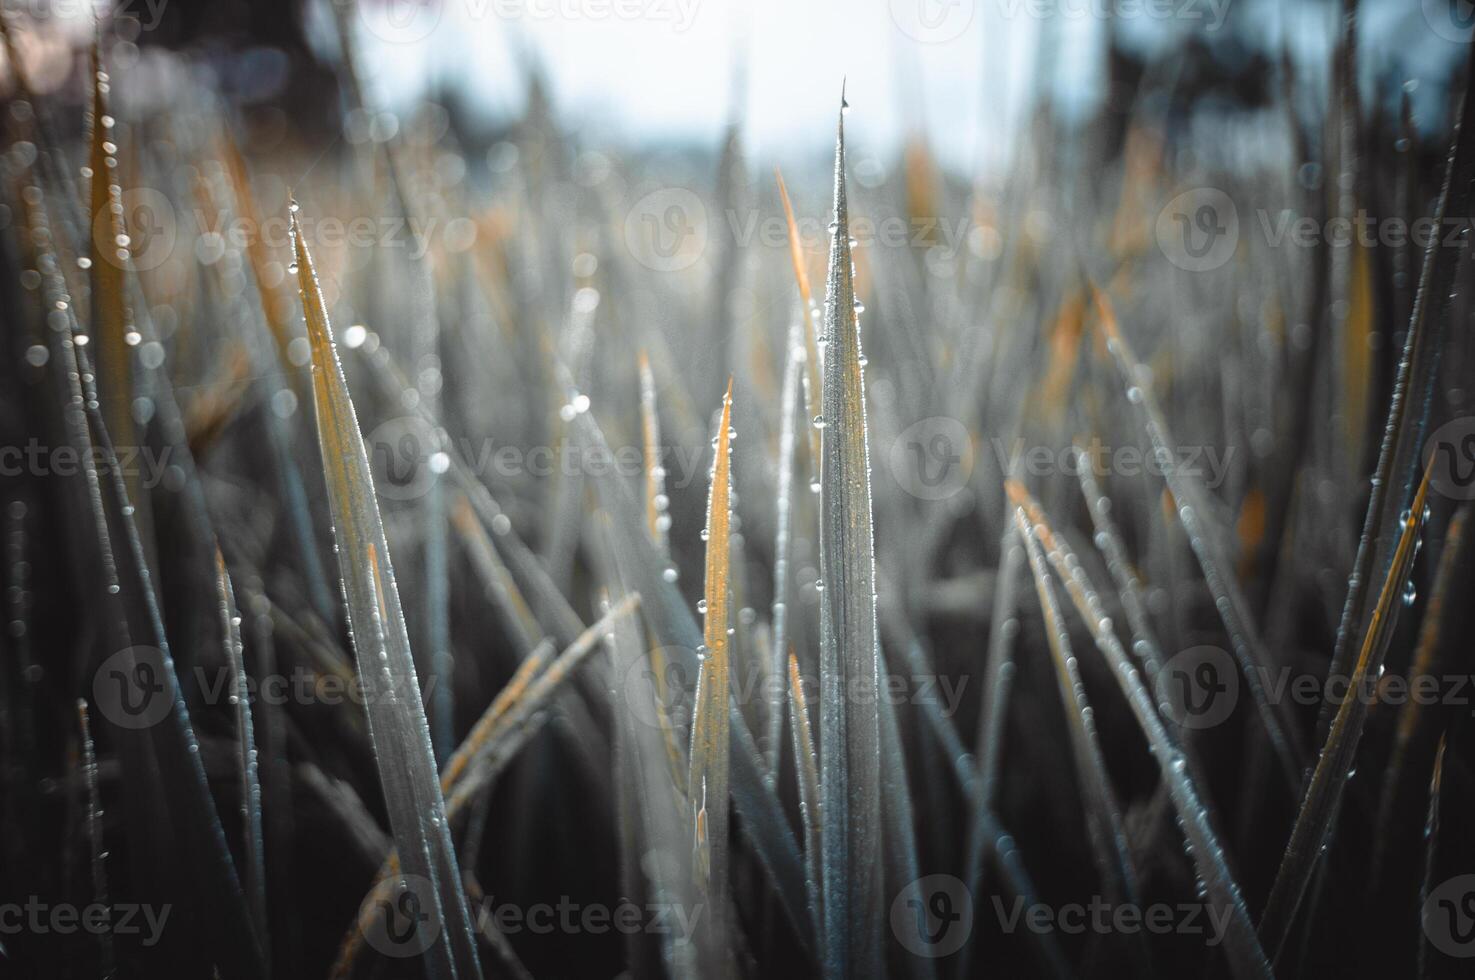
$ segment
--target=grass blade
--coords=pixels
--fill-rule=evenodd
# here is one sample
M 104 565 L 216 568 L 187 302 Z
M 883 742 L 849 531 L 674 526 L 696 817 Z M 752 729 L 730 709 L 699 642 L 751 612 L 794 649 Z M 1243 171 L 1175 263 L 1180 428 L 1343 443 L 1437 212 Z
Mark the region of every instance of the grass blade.
M 1470 582 L 1468 555 L 1472 545 L 1469 539 L 1475 527 L 1471 522 L 1471 507 L 1467 502 L 1453 515 L 1445 532 L 1445 543 L 1434 578 L 1434 583 L 1420 626 L 1420 632 L 1408 676 L 1410 684 L 1418 684 L 1423 677 L 1438 677 L 1445 670 L 1440 652 L 1455 642 L 1457 616 L 1446 611 L 1453 596 L 1461 594 Z M 1375 826 L 1373 853 L 1369 878 L 1369 895 L 1379 895 L 1385 854 L 1391 844 L 1393 814 L 1404 796 L 1403 787 L 1412 774 L 1408 772 L 1408 755 L 1417 743 L 1421 754 L 1438 716 L 1422 698 L 1412 698 L 1400 708 L 1386 767 Z
M 217 582 L 223 643 L 231 673 L 231 697 L 236 709 L 236 729 L 240 782 L 244 864 L 242 882 L 259 934 L 266 938 L 268 927 L 260 783 L 249 692 L 240 627 L 240 618 L 231 581 L 223 556 L 216 550 Z M 270 963 L 270 949 L 263 937 L 264 957 Z
M 661 459 L 662 448 L 655 382 L 647 353 L 642 349 L 639 358 L 640 402 L 644 459 L 646 514 L 649 533 L 657 548 L 663 553 L 669 554 L 668 534 L 671 521 L 667 508 L 667 498 L 665 484 L 665 469 Z
M 1014 508 L 1014 525 L 1025 548 L 1044 620 L 1046 638 L 1067 723 L 1076 772 L 1086 810 L 1086 822 L 1102 883 L 1109 902 L 1140 904 L 1136 875 L 1128 850 L 1121 810 L 1109 778 L 1095 725 L 1095 721 L 1041 546 L 1022 507 Z M 1128 939 L 1136 976 L 1149 976 L 1153 973 L 1147 949 L 1139 934 Z
M 118 175 L 117 147 L 113 142 L 113 117 L 109 114 L 107 77 L 102 67 L 100 51 L 95 45 L 91 56 L 92 78 L 92 104 L 89 161 L 91 252 L 88 267 L 90 281 L 91 329 L 96 341 L 97 386 L 105 424 L 115 446 L 132 447 L 140 445 L 132 411 L 133 395 L 133 353 L 138 341 L 126 299 L 125 275 L 128 259 L 121 190 Z M 129 498 L 137 507 L 143 500 L 136 472 L 127 474 Z
M 1435 756 L 1428 794 L 1427 814 L 1425 824 L 1425 861 L 1419 896 L 1419 908 L 1423 909 L 1427 904 L 1434 885 L 1441 830 L 1440 810 L 1446 749 L 1446 737 L 1442 735 Z M 1423 979 L 1431 976 L 1428 957 L 1429 949 L 1428 933 L 1425 929 L 1420 936 L 1416 977 Z
M 781 173 L 776 170 L 775 175 L 785 215 L 789 248 L 795 277 L 799 291 L 803 337 L 803 388 L 808 415 L 812 418 L 820 415 L 821 381 L 821 361 L 814 322 L 814 303 L 802 245 L 792 205 Z M 810 429 L 809 434 L 810 444 L 811 484 L 817 484 L 819 479 L 820 437 L 818 431 Z
M 857 690 L 876 690 L 880 674 L 867 422 L 846 199 L 842 92 L 842 107 L 836 142 L 833 227 L 827 287 L 822 415 L 814 421 L 821 430 L 820 568 L 821 572 L 821 799 L 825 928 L 824 939 L 825 973 L 832 978 L 869 975 L 882 969 L 878 946 L 881 893 L 880 866 L 874 859 L 881 845 L 880 721 L 876 700 L 856 697 Z
M 1146 668 L 1149 684 L 1155 680 L 1164 663 L 1164 657 L 1155 639 L 1147 612 L 1143 586 L 1128 557 L 1121 533 L 1111 515 L 1111 501 L 1101 490 L 1086 454 L 1079 453 L 1076 467 L 1082 491 L 1096 535 L 1095 539 L 1109 572 L 1117 585 L 1123 611 L 1134 638 L 1133 649 Z
M 365 450 L 308 249 L 297 227 L 295 202 L 292 223 L 295 265 L 312 353 L 314 402 L 350 629 L 366 698 L 368 723 L 395 841 L 405 872 L 429 882 L 429 894 L 416 896 L 425 905 L 434 938 L 425 950 L 427 971 L 433 976 L 476 979 L 481 976 L 468 912 L 446 820 L 423 704 Z
M 792 547 L 793 478 L 797 416 L 797 393 L 800 370 L 797 331 L 791 328 L 787 348 L 782 385 L 778 470 L 777 474 L 773 585 L 774 590 L 771 615 L 773 654 L 776 663 L 775 676 L 782 676 L 783 670 L 777 666 L 789 651 L 790 562 Z M 777 780 L 783 723 L 782 700 L 780 696 L 770 707 L 768 738 L 768 771 L 770 786 Z
M 1300 764 L 1302 753 L 1293 727 L 1286 725 L 1277 708 L 1267 697 L 1261 681 L 1261 671 L 1273 666 L 1250 621 L 1249 607 L 1228 563 L 1222 557 L 1215 532 L 1206 524 L 1210 512 L 1197 481 L 1175 465 L 1174 441 L 1167 427 L 1165 414 L 1146 380 L 1148 376 L 1118 328 L 1116 318 L 1103 291 L 1095 290 L 1099 324 L 1106 338 L 1108 351 L 1123 377 L 1123 381 L 1160 462 L 1164 478 L 1177 505 L 1176 512 L 1213 596 L 1232 648 L 1266 734 L 1293 792 L 1299 789 L 1302 778 Z
M 107 907 L 110 903 L 105 860 L 106 853 L 103 835 L 103 812 L 100 798 L 98 761 L 92 736 L 87 701 L 79 699 L 77 703 L 79 732 L 81 741 L 82 763 L 87 795 L 86 814 L 86 833 L 89 847 L 91 896 L 94 903 Z M 98 976 L 107 977 L 113 974 L 113 947 L 110 929 L 98 932 Z
M 1266 951 L 1274 958 L 1280 951 L 1336 820 L 1346 782 L 1355 759 L 1368 708 L 1365 698 L 1351 695 L 1344 699 L 1334 718 L 1300 808 L 1261 921 L 1260 932 Z M 1368 625 L 1347 690 L 1355 692 L 1364 690 L 1368 677 L 1376 677 L 1382 666 L 1415 555 L 1417 538 L 1424 521 L 1430 475 L 1433 467 L 1427 468 L 1410 512 L 1402 518 L 1403 530 Z
M 446 822 L 457 820 L 487 790 L 547 718 L 543 709 L 599 644 L 614 623 L 637 610 L 641 597 L 633 592 L 586 630 L 555 660 L 553 644 L 545 638 L 520 665 L 448 760 L 439 782 L 439 793 L 444 797 Z M 401 851 L 393 847 L 376 877 L 376 885 L 363 900 L 356 920 L 361 924 L 374 914 L 380 885 L 402 868 Z M 362 946 L 365 930 L 356 926 L 345 935 L 330 977 L 349 977 Z
M 543 632 L 511 574 L 499 554 L 491 537 L 479 521 L 465 495 L 458 495 L 451 511 L 452 523 L 462 538 L 474 566 L 494 604 L 501 613 L 505 627 L 514 640 L 520 655 L 524 658 L 530 656 Z
M 705 594 L 701 610 L 704 614 L 704 634 L 692 725 L 687 794 L 694 821 L 694 845 L 698 883 L 712 910 L 706 923 L 715 949 L 725 949 L 726 907 L 728 892 L 728 801 L 730 777 L 729 660 L 730 458 L 731 387 L 729 382 L 719 423 L 706 527 Z
M 129 696 L 140 700 L 163 697 L 168 705 L 166 716 L 148 729 L 116 732 L 125 765 L 153 790 L 163 792 L 172 817 L 177 815 L 182 841 L 195 869 L 193 892 L 207 911 L 205 926 L 221 951 L 215 965 L 228 976 L 260 975 L 260 951 L 209 785 L 165 630 L 164 621 L 123 473 L 101 413 L 92 365 L 69 295 L 44 194 L 30 200 L 31 235 L 45 303 L 57 313 L 47 339 L 58 392 L 68 400 L 63 415 L 65 437 L 79 455 L 80 467 L 72 519 L 92 532 L 88 585 L 104 590 L 99 618 L 106 638 L 124 658 L 122 676 L 133 683 Z M 165 881 L 174 876 L 172 867 L 146 869 L 143 853 L 163 859 L 156 800 L 146 799 L 136 785 L 124 789 L 130 840 L 140 846 L 135 868 L 143 877 Z M 157 685 L 143 690 L 131 640 L 137 628 L 151 639 L 156 652 Z
M 642 606 L 652 638 L 679 671 L 696 672 L 695 650 L 704 640 L 679 589 L 662 573 L 668 567 L 645 531 L 642 510 L 626 482 L 603 470 L 592 474 L 601 506 L 611 514 L 611 551 L 621 574 L 645 597 Z M 768 789 L 766 769 L 742 712 L 731 702 L 729 708 L 732 743 L 731 787 L 733 807 L 740 820 L 739 826 L 750 843 L 803 947 L 814 947 L 802 898 L 804 893 L 802 861 L 798 844 L 777 797 Z M 609 454 L 609 445 L 590 411 L 577 414 L 572 430 L 581 451 Z
M 1345 676 L 1354 641 L 1365 625 L 1367 591 L 1376 567 L 1387 570 L 1392 557 L 1384 558 L 1400 507 L 1407 507 L 1416 492 L 1414 483 L 1434 394 L 1442 339 L 1447 331 L 1448 309 L 1459 261 L 1468 247 L 1468 236 L 1462 233 L 1451 243 L 1431 240 L 1426 248 L 1413 311 L 1397 371 L 1367 509 L 1327 677 Z M 1441 192 L 1431 221 L 1440 228 L 1453 216 L 1469 215 L 1475 183 L 1475 101 L 1468 89 L 1462 98 L 1459 119 L 1451 141 Z M 1317 732 L 1320 737 L 1332 718 L 1332 704 L 1326 699 L 1320 709 Z M 1465 70 L 1466 86 L 1475 83 L 1475 47 L 1471 47 Z
M 1256 935 L 1239 888 L 1224 860 L 1224 851 L 1213 828 L 1208 809 L 1188 774 L 1188 759 L 1159 717 L 1155 699 L 1107 623 L 1105 613 L 1076 556 L 1051 530 L 1040 507 L 1020 483 L 1011 479 L 1005 485 L 1011 501 L 1026 512 L 1032 531 L 1046 551 L 1051 564 L 1091 632 L 1096 646 L 1109 662 L 1161 772 L 1208 900 L 1228 917 L 1222 942 L 1234 977 L 1270 980 L 1271 969 Z
M 807 701 L 797 659 L 791 651 L 788 656 L 789 708 L 791 719 L 791 738 L 795 759 L 801 816 L 805 841 L 806 890 L 817 934 L 821 934 L 823 919 L 819 864 L 822 851 L 821 832 L 822 823 L 819 812 L 819 775 Z

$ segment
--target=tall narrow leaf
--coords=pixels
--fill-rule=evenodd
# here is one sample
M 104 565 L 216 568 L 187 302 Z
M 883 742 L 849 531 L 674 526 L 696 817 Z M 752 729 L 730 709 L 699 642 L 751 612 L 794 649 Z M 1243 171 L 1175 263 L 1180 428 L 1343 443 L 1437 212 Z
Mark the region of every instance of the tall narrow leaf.
M 1176 506 L 1176 512 L 1213 597 L 1237 662 L 1270 743 L 1281 765 L 1289 787 L 1299 788 L 1301 752 L 1295 729 L 1286 724 L 1277 705 L 1268 699 L 1261 678 L 1261 671 L 1273 665 L 1251 622 L 1248 603 L 1221 552 L 1216 529 L 1210 527 L 1208 506 L 1197 478 L 1175 463 L 1174 441 L 1167 427 L 1166 417 L 1148 382 L 1147 375 L 1119 330 L 1115 316 L 1105 294 L 1096 289 L 1095 294 L 1101 328 L 1106 338 L 1108 351 L 1122 375 L 1129 399 L 1137 410 Z
M 244 864 L 241 876 L 244 890 L 260 935 L 266 937 L 267 923 L 261 797 L 257 757 L 239 616 L 231 580 L 222 555 L 216 550 L 217 583 L 223 643 L 231 673 L 231 696 L 236 712 L 236 729 L 240 782 Z M 263 937 L 264 954 L 269 962 L 270 952 Z
M 821 430 L 820 632 L 822 857 L 825 973 L 831 978 L 873 975 L 880 972 L 881 865 L 876 859 L 881 844 L 880 721 L 876 699 L 858 696 L 858 692 L 878 690 L 880 670 L 876 613 L 874 551 L 867 424 L 846 197 L 843 108 L 837 130 L 834 184 L 834 220 L 830 251 L 824 331 L 827 353 L 824 364 L 822 415 L 813 421 Z
M 1052 531 L 1041 508 L 1020 483 L 1011 479 L 1006 485 L 1010 500 L 1024 511 L 1051 564 L 1088 628 L 1099 651 L 1106 657 L 1157 762 L 1208 901 L 1226 919 L 1222 943 L 1234 977 L 1267 980 L 1271 975 L 1269 964 L 1257 938 L 1238 885 L 1231 874 L 1202 796 L 1189 775 L 1187 757 L 1159 716 L 1155 700 L 1136 667 L 1109 627 L 1109 621 L 1074 552 Z
M 313 389 L 318 431 L 350 628 L 367 706 L 369 727 L 396 846 L 406 873 L 429 883 L 428 894 L 415 894 L 429 918 L 419 927 L 436 931 L 425 953 L 428 972 L 434 977 L 475 978 L 481 977 L 469 916 L 446 820 L 425 714 L 367 457 L 310 255 L 297 226 L 294 201 L 292 225 L 296 272 L 311 348 Z
M 796 439 L 797 407 L 801 352 L 796 327 L 790 330 L 782 382 L 780 432 L 776 495 L 776 520 L 773 567 L 772 640 L 775 663 L 774 676 L 783 676 L 781 664 L 789 649 L 789 619 L 790 563 L 792 547 L 793 497 L 793 476 Z M 783 712 L 781 696 L 770 705 L 768 736 L 768 777 L 771 785 L 776 782 L 780 760 Z
M 1097 865 L 1109 902 L 1140 904 L 1136 875 L 1130 858 L 1120 806 L 1110 782 L 1095 725 L 1095 716 L 1091 707 L 1041 546 L 1022 507 L 1014 510 L 1015 527 L 1026 550 L 1039 604 L 1045 620 L 1045 633 L 1068 730 L 1078 783 L 1086 810 L 1086 823 Z M 1138 935 L 1127 938 L 1139 976 L 1152 973 L 1145 944 Z
M 821 365 L 813 315 L 814 304 L 801 241 L 792 205 L 781 173 L 776 170 L 775 175 L 786 221 L 788 242 L 795 277 L 799 292 L 803 335 L 803 387 L 806 406 L 811 417 L 818 415 L 822 384 L 820 376 Z M 810 436 L 811 466 L 817 469 L 811 474 L 811 483 L 818 479 L 818 468 L 820 455 L 819 434 L 811 429 Z
M 661 436 L 655 382 L 648 355 L 642 349 L 639 359 L 640 403 L 644 457 L 646 518 L 651 539 L 662 553 L 669 551 L 667 539 L 671 520 L 667 510 L 664 466 L 661 457 Z
M 705 566 L 704 630 L 692 729 L 687 795 L 694 819 L 694 850 L 698 880 L 712 910 L 707 922 L 716 948 L 723 949 L 728 881 L 728 800 L 730 777 L 729 660 L 730 460 L 731 386 L 730 381 L 719 421 L 706 527 L 707 542 Z
M 1334 718 L 1304 798 L 1261 921 L 1260 936 L 1272 958 L 1279 952 L 1336 820 L 1342 796 L 1354 762 L 1368 708 L 1367 699 L 1353 695 L 1344 699 Z M 1432 466 L 1426 470 L 1411 509 L 1401 520 L 1403 529 L 1366 630 L 1348 689 L 1353 692 L 1364 691 L 1367 679 L 1380 673 L 1416 550 L 1417 536 L 1422 528 Z

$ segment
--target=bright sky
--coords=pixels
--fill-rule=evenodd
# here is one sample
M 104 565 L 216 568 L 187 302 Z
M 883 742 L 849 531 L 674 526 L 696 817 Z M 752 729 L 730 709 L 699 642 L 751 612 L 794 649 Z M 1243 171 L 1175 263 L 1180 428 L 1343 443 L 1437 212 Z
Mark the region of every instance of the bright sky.
M 1285 30 L 1312 78 L 1324 74 L 1336 3 L 1285 5 L 1279 0 L 359 0 L 368 69 L 385 105 L 418 95 L 430 81 L 458 81 L 496 117 L 518 113 L 525 94 L 517 50 L 534 51 L 549 76 L 559 117 L 602 142 L 677 140 L 715 146 L 732 109 L 733 83 L 740 63 L 745 64 L 746 140 L 750 156 L 779 162 L 829 146 L 841 78 L 848 77 L 852 139 L 861 149 L 890 147 L 909 132 L 923 128 L 943 161 L 965 170 L 1003 162 L 1034 72 L 1033 59 L 1046 10 L 1056 9 L 1061 39 L 1055 88 L 1086 107 L 1099 73 L 1103 9 L 1112 8 L 1133 37 L 1168 41 L 1177 33 L 1216 28 L 1228 14 L 1244 18 L 1267 45 L 1276 45 Z M 1452 22 L 1442 0 L 1370 0 L 1364 4 L 1364 68 L 1383 71 L 1391 54 L 1440 72 L 1467 29 Z

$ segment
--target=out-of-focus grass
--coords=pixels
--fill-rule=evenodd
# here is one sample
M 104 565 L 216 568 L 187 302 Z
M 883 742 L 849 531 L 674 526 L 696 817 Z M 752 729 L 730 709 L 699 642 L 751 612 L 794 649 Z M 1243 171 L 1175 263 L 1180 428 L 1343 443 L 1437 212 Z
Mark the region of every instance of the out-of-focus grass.
M 1270 107 L 1194 97 L 1168 70 L 1142 75 L 1129 112 L 1071 121 L 1040 92 L 1017 158 L 1003 174 L 950 173 L 919 137 L 894 156 L 867 148 L 865 104 L 838 129 L 835 157 L 752 186 L 740 122 L 707 154 L 607 150 L 564 130 L 533 79 L 526 118 L 492 135 L 447 106 L 424 104 L 392 121 L 369 105 L 346 44 L 344 140 L 289 123 L 275 141 L 226 88 L 183 85 L 165 111 L 129 97 L 151 79 L 141 67 L 109 75 L 99 47 L 80 86 L 36 97 L 6 29 L 10 90 L 0 151 L 0 385 L 6 644 L 0 648 L 0 901 L 169 909 L 157 936 L 111 927 L 80 943 L 34 924 L 0 939 L 18 975 L 218 976 L 739 975 L 916 976 L 1457 975 L 1459 925 L 1426 913 L 1475 863 L 1452 815 L 1468 803 L 1472 732 L 1452 682 L 1469 673 L 1468 522 L 1472 375 L 1466 228 L 1413 245 L 1380 233 L 1432 215 L 1441 230 L 1468 212 L 1475 165 L 1465 69 L 1442 106 L 1460 128 L 1420 136 L 1404 92 L 1356 81 L 1357 19 L 1345 17 L 1322 78 L 1281 63 Z M 1163 931 L 1028 925 L 1097 900 L 1116 910 L 1198 909 Z M 1366 211 L 1379 235 L 1348 244 L 1325 221 Z M 1436 702 L 1388 706 L 1396 684 L 1434 677 Z M 1286 213 L 1314 225 L 1309 241 L 1272 234 Z M 538 908 L 600 911 L 530 928 Z M 809 284 L 827 255 L 824 310 Z

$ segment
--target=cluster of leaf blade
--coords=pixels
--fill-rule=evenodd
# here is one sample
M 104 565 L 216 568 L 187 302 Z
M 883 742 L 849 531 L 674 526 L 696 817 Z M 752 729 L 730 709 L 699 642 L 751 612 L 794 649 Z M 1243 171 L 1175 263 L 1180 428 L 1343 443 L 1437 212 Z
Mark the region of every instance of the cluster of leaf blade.
M 873 154 L 848 164 L 842 104 L 832 175 L 791 170 L 765 197 L 746 186 L 740 109 L 713 160 L 709 217 L 768 208 L 788 232 L 778 249 L 721 237 L 689 271 L 646 266 L 630 240 L 637 194 L 707 177 L 586 149 L 556 127 L 535 73 L 525 120 L 491 151 L 431 109 L 403 117 L 401 133 L 301 159 L 259 152 L 203 86 L 161 118 L 115 121 L 99 47 L 91 59 L 86 145 L 69 147 L 22 75 L 8 124 L 0 315 L 17 326 L 3 371 L 22 426 L 84 461 L 74 480 L 19 484 L 5 502 L 5 579 L 11 640 L 0 681 L 0 881 L 42 880 L 74 899 L 165 901 L 182 910 L 156 951 L 108 935 L 68 960 L 76 973 L 372 976 L 394 971 L 373 939 L 401 894 L 414 889 L 433 941 L 417 969 L 434 978 L 628 971 L 635 975 L 1159 975 L 1312 976 L 1321 961 L 1361 967 L 1336 935 L 1346 922 L 1387 926 L 1378 964 L 1437 976 L 1449 958 L 1419 930 L 1421 905 L 1470 858 L 1450 820 L 1467 798 L 1470 724 L 1446 706 L 1333 704 L 1302 713 L 1270 678 L 1302 671 L 1373 688 L 1387 671 L 1423 679 L 1465 667 L 1473 522 L 1443 501 L 1428 433 L 1467 412 L 1470 300 L 1457 272 L 1465 240 L 1424 252 L 1333 242 L 1288 259 L 1247 236 L 1224 269 L 1190 273 L 1159 260 L 1148 217 L 1173 193 L 1175 124 L 1146 76 L 1117 154 L 1040 106 L 1003 179 L 954 179 L 915 138 L 891 168 Z M 1441 175 L 1377 142 L 1420 143 L 1406 95 L 1397 116 L 1358 95 L 1356 4 L 1343 4 L 1317 143 L 1288 57 L 1280 66 L 1291 202 L 1347 219 L 1365 204 L 1411 219 L 1437 191 L 1436 222 L 1469 211 L 1475 132 L 1467 99 Z M 126 190 L 150 182 L 250 223 L 287 206 L 286 173 L 309 206 L 290 205 L 291 253 L 179 223 L 180 242 L 160 270 L 139 268 Z M 1114 907 L 1190 899 L 1223 915 L 1222 944 L 1141 934 L 1081 937 L 1008 925 L 1005 912 L 1100 896 Z M 515 935 L 489 910 L 556 897 L 696 911 L 690 933 Z M 1245 704 L 1207 731 L 1165 703 L 1178 651 L 1207 641 L 1229 650 Z M 409 251 L 311 248 L 308 218 L 360 210 L 471 231 Z M 859 245 L 850 235 L 888 213 L 918 228 L 964 214 L 975 227 L 955 248 Z M 169 709 L 161 723 L 135 731 L 89 700 L 105 660 L 130 698 L 160 681 Z M 365 704 L 267 703 L 251 692 L 287 672 L 360 686 Z M 952 907 L 913 893 L 936 874 L 954 877 L 971 897 L 971 931 L 940 960 L 916 948 L 948 933 Z M 350 4 L 335 5 L 350 117 L 382 120 L 366 99 Z M 1288 198 L 1278 179 L 1227 165 L 1219 178 L 1244 215 Z M 831 196 L 823 317 L 809 285 L 820 256 L 795 205 Z M 1101 440 L 1140 449 L 1158 465 L 1141 474 L 1094 470 L 1087 450 Z M 507 445 L 581 461 L 552 473 L 501 469 L 487 448 Z M 1180 447 L 1225 446 L 1222 483 L 1178 463 Z M 1011 440 L 1074 462 L 1075 474 L 1033 475 Z M 1072 181 L 1098 169 L 1120 201 L 1087 201 Z M 28 840 L 60 841 L 60 872 L 41 872 Z M 163 450 L 169 463 L 156 486 L 126 460 Z M 596 464 L 635 448 L 638 473 Z M 1307 166 L 1344 192 L 1323 200 Z M 46 827 L 61 785 L 68 821 Z M 7 29 L 7 65 L 26 64 Z

